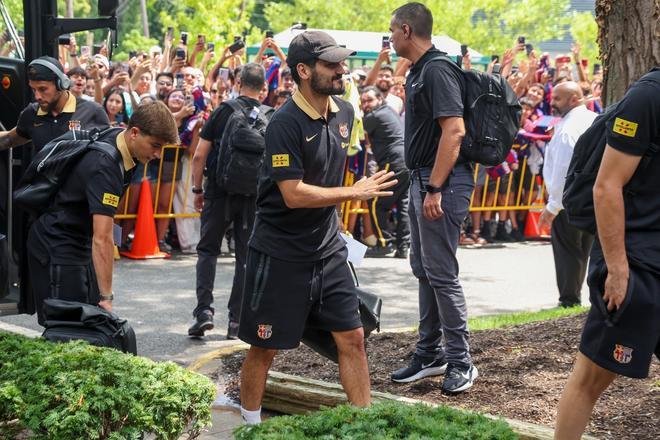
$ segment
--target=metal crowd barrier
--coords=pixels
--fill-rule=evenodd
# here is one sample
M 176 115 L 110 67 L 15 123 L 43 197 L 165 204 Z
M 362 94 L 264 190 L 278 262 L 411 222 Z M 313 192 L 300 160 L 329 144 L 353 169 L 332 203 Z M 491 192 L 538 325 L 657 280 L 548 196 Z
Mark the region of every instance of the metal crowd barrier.
M 192 159 L 190 159 L 182 173 L 181 179 L 177 180 L 177 173 L 181 164 L 181 155 L 185 153 L 186 148 L 175 145 L 167 145 L 162 147 L 161 158 L 158 167 L 158 175 L 157 180 L 153 182 L 152 200 L 153 204 L 154 218 L 195 218 L 200 216 L 200 213 L 194 211 L 174 213 L 173 206 L 175 193 L 178 185 L 184 185 L 184 197 L 182 206 L 187 208 L 189 199 L 192 195 Z M 129 212 L 129 203 L 131 192 L 131 187 L 129 187 L 126 192 L 123 198 L 122 204 L 114 218 L 120 220 L 137 218 L 137 207 L 134 213 Z M 164 163 L 163 158 L 168 149 L 175 149 L 175 156 L 173 166 L 172 178 L 166 182 L 163 182 L 163 173 Z M 164 183 L 170 183 L 168 206 L 165 211 L 159 210 L 159 200 L 161 192 L 161 188 Z M 143 174 L 142 179 L 148 179 L 148 164 L 143 168 Z
M 542 176 L 531 173 L 527 174 L 528 168 L 527 157 L 524 157 L 517 170 L 512 170 L 508 175 L 506 191 L 500 195 L 500 187 L 503 183 L 504 178 L 498 177 L 495 181 L 494 191 L 489 190 L 489 184 L 493 182 L 487 172 L 482 185 L 478 185 L 481 165 L 476 164 L 474 174 L 475 190 L 471 195 L 469 212 L 476 212 L 519 211 L 542 210 L 545 205 L 545 187 Z M 369 213 L 368 204 L 364 204 L 357 200 L 353 200 L 341 203 L 341 218 L 343 222 L 344 228 L 348 229 L 351 215 Z M 356 174 L 347 166 L 345 172 L 344 185 L 349 186 L 354 183 Z M 364 166 L 366 171 L 366 162 Z
M 472 194 L 470 202 L 470 212 L 499 211 L 517 211 L 542 210 L 545 205 L 545 187 L 541 176 L 529 173 L 529 183 L 525 186 L 525 179 L 527 168 L 527 157 L 525 157 L 517 170 L 512 170 L 509 175 L 506 192 L 503 198 L 505 203 L 500 203 L 500 186 L 502 183 L 502 177 L 497 177 L 494 191 L 482 190 L 488 189 L 491 179 L 487 172 L 485 175 L 485 180 L 481 191 L 476 187 Z M 476 164 L 474 175 L 475 186 L 477 186 L 480 165 Z M 487 197 L 489 193 L 494 194 L 492 198 L 492 202 L 487 203 Z M 480 192 L 482 194 L 479 201 L 474 195 Z M 511 195 L 514 195 L 513 200 L 511 202 Z

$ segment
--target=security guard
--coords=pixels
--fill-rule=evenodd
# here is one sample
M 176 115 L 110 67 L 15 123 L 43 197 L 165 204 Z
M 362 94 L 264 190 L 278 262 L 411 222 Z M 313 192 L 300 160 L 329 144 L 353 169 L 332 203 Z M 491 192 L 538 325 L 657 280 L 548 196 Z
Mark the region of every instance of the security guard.
M 251 345 L 241 372 L 241 413 L 248 424 L 259 423 L 261 401 L 269 368 L 277 350 L 297 348 L 306 325 L 332 332 L 338 348 L 341 381 L 351 403 L 362 407 L 370 404 L 369 374 L 354 284 L 346 262 L 347 250 L 340 236 L 336 205 L 347 200 L 364 200 L 391 195 L 386 189 L 396 184 L 396 180 L 388 181 L 394 174 L 383 171 L 358 181 L 351 187 L 341 187 L 354 114 L 351 105 L 333 95 L 343 95 L 344 60 L 354 52 L 340 46 L 327 34 L 316 30 L 298 34 L 290 43 L 287 61 L 299 90 L 274 114 L 266 133 L 265 165 L 260 176 L 256 220 L 248 250 L 245 285 L 238 337 Z
M 6 132 L 0 132 L 0 151 L 22 145 L 31 141 L 37 152 L 47 143 L 72 129 L 91 130 L 95 128 L 102 129 L 109 127 L 109 121 L 106 113 L 98 103 L 77 98 L 69 91 L 71 80 L 64 74 L 62 66 L 55 58 L 44 56 L 32 61 L 28 67 L 28 81 L 37 102 L 29 104 L 20 114 L 16 127 Z
M 410 204 L 411 241 L 410 264 L 419 286 L 419 340 L 409 366 L 395 371 L 391 377 L 394 382 L 410 382 L 430 376 L 445 374 L 441 388 L 443 393 L 452 394 L 460 393 L 472 387 L 479 373 L 470 356 L 466 300 L 459 278 L 459 265 L 456 257 L 461 225 L 467 216 L 474 182 L 471 164 L 460 157 L 460 145 L 465 133 L 463 114 L 463 99 L 466 79 L 447 63 L 431 61 L 441 53 L 432 44 L 433 15 L 424 4 L 412 2 L 404 5 L 394 11 L 390 24 L 392 44 L 398 55 L 410 60 L 413 64 L 406 81 L 405 156 L 406 165 L 411 171 Z
M 134 158 L 143 163 L 159 158 L 162 145 L 178 143 L 177 126 L 169 110 L 162 102 L 153 102 L 138 107 L 131 117 L 126 130 L 118 129 L 104 131 L 99 140 L 115 146 L 119 151 L 123 168 L 117 160 L 102 152 L 91 149 L 74 165 L 67 179 L 59 189 L 49 209 L 35 221 L 29 231 L 27 245 L 30 276 L 33 285 L 34 303 L 38 316 L 39 323 L 43 325 L 42 304 L 44 299 L 53 298 L 97 304 L 110 311 L 112 307 L 113 227 L 113 218 L 124 189 L 129 182 L 135 165 Z
M 657 193 L 660 186 L 660 68 L 656 68 L 631 86 L 607 123 L 607 143 L 593 191 L 597 230 L 598 234 L 591 253 L 588 281 L 592 306 L 586 321 L 575 365 L 560 399 L 555 439 L 580 439 L 597 399 L 618 374 L 633 378 L 646 378 L 653 355 L 660 358 L 660 198 Z M 628 186 L 629 182 L 634 184 L 634 193 Z

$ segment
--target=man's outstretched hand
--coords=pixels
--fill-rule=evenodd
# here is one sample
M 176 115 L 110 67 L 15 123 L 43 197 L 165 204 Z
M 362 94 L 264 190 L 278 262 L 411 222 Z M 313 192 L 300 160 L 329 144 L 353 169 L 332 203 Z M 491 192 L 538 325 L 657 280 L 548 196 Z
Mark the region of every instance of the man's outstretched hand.
M 353 184 L 353 188 L 355 191 L 355 198 L 359 200 L 367 200 L 372 199 L 375 197 L 385 197 L 394 195 L 392 191 L 384 191 L 387 189 L 397 184 L 399 180 L 393 178 L 395 174 L 394 172 L 382 170 L 369 177 L 364 177 Z

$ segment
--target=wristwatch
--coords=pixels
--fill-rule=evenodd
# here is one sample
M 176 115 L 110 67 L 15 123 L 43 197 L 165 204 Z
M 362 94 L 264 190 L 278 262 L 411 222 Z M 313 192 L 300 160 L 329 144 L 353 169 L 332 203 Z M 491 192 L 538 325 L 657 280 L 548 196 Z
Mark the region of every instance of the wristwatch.
M 195 194 L 203 194 L 203 188 L 200 188 L 192 187 L 192 192 Z
M 437 187 L 430 184 L 426 184 L 425 187 L 426 192 L 432 194 L 439 193 L 443 190 L 442 189 L 441 187 Z
M 114 299 L 114 294 L 112 293 L 108 294 L 110 295 L 106 295 L 100 294 L 100 297 L 101 301 L 113 301 Z

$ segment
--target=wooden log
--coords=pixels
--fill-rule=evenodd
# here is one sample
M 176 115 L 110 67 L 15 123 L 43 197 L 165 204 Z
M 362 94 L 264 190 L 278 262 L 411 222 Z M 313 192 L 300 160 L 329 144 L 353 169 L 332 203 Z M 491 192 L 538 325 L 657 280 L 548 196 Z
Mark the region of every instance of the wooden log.
M 332 407 L 349 402 L 340 384 L 333 383 L 291 375 L 275 371 L 269 371 L 264 398 L 262 404 L 263 408 L 287 414 L 303 414 L 318 410 L 322 407 Z M 554 433 L 552 429 L 545 426 L 533 424 L 517 420 L 497 416 L 481 412 L 485 417 L 495 420 L 502 420 L 508 423 L 512 430 L 518 435 L 521 440 L 552 440 Z M 407 404 L 421 403 L 435 407 L 440 405 L 434 403 L 376 391 L 372 391 L 372 399 L 374 403 L 389 401 L 395 401 Z M 597 440 L 593 437 L 583 436 L 583 440 Z M 462 411 L 467 411 L 460 408 L 453 408 Z

